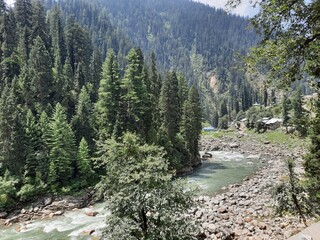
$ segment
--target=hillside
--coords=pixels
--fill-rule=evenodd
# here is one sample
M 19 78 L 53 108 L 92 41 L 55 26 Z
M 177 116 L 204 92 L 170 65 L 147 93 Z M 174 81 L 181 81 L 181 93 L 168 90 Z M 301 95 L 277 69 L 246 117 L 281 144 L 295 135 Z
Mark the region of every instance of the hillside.
M 129 45 L 141 48 L 148 60 L 151 52 L 155 53 L 158 65 L 161 70 L 173 68 L 185 75 L 188 80 L 189 84 L 195 84 L 200 91 L 207 120 L 212 121 L 216 113 L 223 117 L 220 105 L 227 105 L 229 114 L 233 111 L 246 110 L 257 99 L 257 94 L 251 93 L 254 91 L 246 81 L 244 73 L 238 70 L 241 55 L 245 55 L 249 47 L 259 40 L 254 32 L 248 30 L 249 24 L 246 18 L 228 14 L 221 9 L 217 9 L 198 3 L 187 0 L 168 1 L 146 0 L 131 1 L 121 0 L 99 1 L 69 0 L 67 1 L 59 1 L 59 5 L 64 13 L 68 15 L 73 14 L 80 23 L 88 28 L 94 45 L 100 49 L 104 56 L 110 46 L 114 48 L 120 59 L 126 54 Z M 210 84 L 211 78 L 216 78 L 217 82 L 213 89 Z M 107 22 L 107 29 L 101 27 L 101 20 Z

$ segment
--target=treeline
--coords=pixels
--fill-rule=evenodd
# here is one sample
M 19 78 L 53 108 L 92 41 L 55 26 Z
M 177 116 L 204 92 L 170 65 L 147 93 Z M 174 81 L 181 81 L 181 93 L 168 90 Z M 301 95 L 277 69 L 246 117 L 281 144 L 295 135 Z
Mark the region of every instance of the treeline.
M 147 60 L 152 51 L 156 53 L 159 70 L 168 69 L 174 69 L 184 74 L 191 85 L 195 84 L 199 90 L 201 101 L 204 108 L 204 118 L 215 127 L 225 123 L 226 119 L 230 120 L 234 118 L 240 110 L 245 111 L 261 97 L 256 85 L 249 81 L 241 69 L 241 58 L 245 55 L 249 48 L 257 42 L 258 38 L 254 31 L 250 31 L 249 21 L 242 17 L 229 14 L 222 10 L 213 8 L 196 2 L 187 0 L 178 0 L 174 1 L 168 0 L 137 0 L 133 1 L 121 0 L 101 0 L 97 1 L 77 0 L 58 1 L 63 13 L 67 15 L 73 14 L 79 23 L 87 28 L 94 43 L 99 47 L 101 52 L 104 53 L 113 40 L 103 34 L 104 26 L 108 26 L 109 32 L 113 32 L 116 37 L 121 44 L 115 46 L 118 50 L 118 56 L 121 64 L 121 57 L 127 46 L 134 44 L 141 47 L 143 52 L 148 53 Z M 110 22 L 105 25 L 100 24 L 110 17 Z
M 96 183 L 100 175 L 105 174 L 106 170 L 92 160 L 104 153 L 101 147 L 106 140 L 111 138 L 122 142 L 122 137 L 127 131 L 135 134 L 141 142 L 163 147 L 171 169 L 180 169 L 198 164 L 198 142 L 201 129 L 202 114 L 199 94 L 195 87 L 189 88 L 184 77 L 171 70 L 162 76 L 157 68 L 155 54 L 151 54 L 150 61 L 146 61 L 140 48 L 132 48 L 122 61 L 123 67 L 119 63 L 119 54 L 112 49 L 108 50 L 105 62 L 100 50 L 92 41 L 88 30 L 80 25 L 73 16 L 63 16 L 58 6 L 54 6 L 47 12 L 40 0 L 17 0 L 13 9 L 0 0 L 0 43 L 1 47 L 0 56 L 0 89 L 1 93 L 0 108 L 0 209 L 8 208 L 18 201 L 27 201 L 37 196 L 48 192 L 57 193 L 75 191 Z

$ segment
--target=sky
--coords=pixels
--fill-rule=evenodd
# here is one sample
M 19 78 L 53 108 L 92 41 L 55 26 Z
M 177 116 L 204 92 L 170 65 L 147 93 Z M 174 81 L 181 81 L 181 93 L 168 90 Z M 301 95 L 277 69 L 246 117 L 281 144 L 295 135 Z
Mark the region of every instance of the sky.
M 249 0 L 242 0 L 242 3 L 235 9 L 231 12 L 242 16 L 247 16 L 251 17 L 257 13 L 258 11 L 258 9 L 256 9 L 252 8 L 249 2 Z M 214 7 L 219 8 L 226 9 L 225 4 L 226 6 L 227 0 L 196 0 L 196 1 L 207 4 Z
M 253 9 L 250 5 L 249 0 L 242 0 L 242 4 L 232 11 L 234 13 L 243 16 L 253 16 L 257 11 L 257 9 Z M 228 0 L 196 0 L 196 1 L 207 4 L 211 6 L 213 6 L 217 8 L 221 8 L 225 9 L 225 5 L 227 1 Z M 5 0 L 7 4 L 14 4 L 12 3 L 16 0 Z

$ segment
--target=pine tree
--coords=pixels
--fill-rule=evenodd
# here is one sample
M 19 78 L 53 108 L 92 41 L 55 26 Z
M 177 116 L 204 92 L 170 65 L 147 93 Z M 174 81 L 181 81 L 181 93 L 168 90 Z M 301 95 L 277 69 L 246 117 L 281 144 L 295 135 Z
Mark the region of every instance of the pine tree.
M 148 107 L 148 97 L 142 76 L 143 76 L 143 65 L 141 57 L 135 49 L 131 49 L 127 57 L 128 64 L 127 64 L 124 77 L 121 82 L 121 100 L 122 116 L 119 116 L 118 126 L 126 131 L 135 132 L 140 136 L 144 138 L 146 137 L 144 117 L 147 111 Z
M 26 64 L 29 58 L 30 49 L 32 44 L 30 34 L 31 36 L 32 20 L 32 7 L 31 0 L 16 0 L 15 5 L 15 15 L 17 23 L 17 27 L 19 35 L 18 52 L 23 61 L 23 64 Z
M 119 114 L 120 100 L 120 74 L 117 60 L 114 52 L 111 48 L 108 52 L 106 60 L 103 65 L 102 79 L 101 79 L 98 92 L 98 100 L 95 106 L 96 115 L 98 126 L 100 138 L 102 140 L 104 140 L 111 136 L 115 130 L 115 127 L 120 124 L 116 124 L 117 118 Z
M 16 91 L 16 82 L 15 78 L 10 85 L 6 82 L 1 94 L 0 103 L 0 160 L 3 166 L 2 170 L 3 169 L 7 169 L 12 172 L 19 176 L 22 174 L 23 167 L 25 163 L 24 158 L 24 149 L 23 144 L 24 136 L 21 115 L 22 117 L 22 111 L 21 107 L 18 103 L 17 98 L 18 95 Z
M 298 89 L 294 94 L 292 101 L 293 112 L 293 116 L 292 120 L 295 126 L 301 137 L 305 137 L 307 134 L 307 121 L 306 112 L 304 108 L 303 107 L 303 97 L 301 89 Z
M 45 10 L 40 0 L 34 0 L 32 3 L 32 22 L 31 27 L 32 25 L 31 31 L 30 40 L 34 40 L 35 39 L 39 36 L 43 42 L 47 50 L 48 50 L 50 46 L 49 43 L 49 35 L 46 22 Z
M 311 132 L 310 136 L 311 142 L 308 154 L 304 158 L 304 163 L 305 175 L 307 179 L 306 181 L 307 189 L 309 193 L 310 202 L 313 204 L 313 209 L 317 215 L 319 214 L 320 200 L 320 137 L 319 139 L 320 133 L 320 102 L 316 100 L 314 110 L 315 114 L 315 118 L 311 122 Z M 317 91 L 319 97 L 320 95 L 320 90 L 319 85 Z
M 162 122 L 162 129 L 167 135 L 171 141 L 174 141 L 176 135 L 179 131 L 179 124 L 181 119 L 180 112 L 179 106 L 180 108 L 179 95 L 178 79 L 175 72 L 168 72 L 162 86 L 160 100 L 160 110 Z
M 73 167 L 76 159 L 76 151 L 74 134 L 70 126 L 67 121 L 66 113 L 62 106 L 58 103 L 55 107 L 54 112 L 49 124 L 49 128 L 48 143 L 50 150 L 50 161 L 48 181 L 51 186 L 53 191 L 56 191 L 58 187 L 66 186 L 69 182 L 72 177 L 73 171 Z
M 181 127 L 181 131 L 185 141 L 186 147 L 191 155 L 192 165 L 195 165 L 199 163 L 199 141 L 202 128 L 202 112 L 200 104 L 200 100 L 199 95 L 195 87 L 191 87 L 188 94 L 188 98 L 184 103 L 182 119 Z
M 88 185 L 89 182 L 92 178 L 93 172 L 92 168 L 91 163 L 89 152 L 89 148 L 86 140 L 84 139 L 86 138 L 82 138 L 79 145 L 78 152 L 78 159 L 77 166 L 78 172 L 80 179 L 84 181 L 83 183 L 84 185 Z
M 76 112 L 72 119 L 71 124 L 73 127 L 75 134 L 75 138 L 77 143 L 79 143 L 83 137 L 88 140 L 89 145 L 91 150 L 93 148 L 94 140 L 93 142 L 94 136 L 93 117 L 93 105 L 91 101 L 90 97 L 85 86 L 83 86 L 81 90 L 76 108 Z
M 46 108 L 48 104 L 52 104 L 53 84 L 52 66 L 51 57 L 44 44 L 41 38 L 38 36 L 35 40 L 30 53 L 30 58 L 29 62 L 28 70 L 30 81 L 30 88 L 31 96 L 34 101 L 35 106 L 34 107 L 39 113 Z
M 39 153 L 41 142 L 41 134 L 35 118 L 31 110 L 29 109 L 27 113 L 26 119 L 25 130 L 25 142 L 26 156 L 25 173 L 25 177 L 31 177 L 29 178 L 33 179 L 36 177 L 36 173 L 39 166 L 38 157 L 40 156 Z
M 287 125 L 290 118 L 289 115 L 289 100 L 287 99 L 287 95 L 284 95 L 283 101 L 282 104 L 282 112 L 283 124 L 286 128 L 286 133 L 287 131 Z
M 66 57 L 66 48 L 63 29 L 61 15 L 60 10 L 57 5 L 50 11 L 49 16 L 49 30 L 52 43 L 52 49 L 54 57 L 54 66 L 57 70 L 58 73 L 60 70 L 59 68 L 65 64 Z

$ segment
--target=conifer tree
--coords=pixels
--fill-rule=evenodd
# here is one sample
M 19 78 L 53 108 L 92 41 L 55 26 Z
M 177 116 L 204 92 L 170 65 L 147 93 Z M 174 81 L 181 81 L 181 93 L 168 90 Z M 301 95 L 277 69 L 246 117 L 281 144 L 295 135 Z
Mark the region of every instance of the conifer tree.
M 89 152 L 89 148 L 86 140 L 84 139 L 86 138 L 82 138 L 79 145 L 78 152 L 78 159 L 77 166 L 78 172 L 80 179 L 84 181 L 83 183 L 84 185 L 88 185 L 89 182 L 92 177 L 93 173 Z
M 18 51 L 20 56 L 23 60 L 23 64 L 26 64 L 29 58 L 30 49 L 32 44 L 30 34 L 31 36 L 32 20 L 32 7 L 31 0 L 16 0 L 15 3 L 15 13 L 17 24 L 18 31 L 19 35 L 19 40 Z
M 48 181 L 51 186 L 53 191 L 57 191 L 57 187 L 61 187 L 66 185 L 72 177 L 73 172 L 73 168 L 76 158 L 76 151 L 74 134 L 70 126 L 67 121 L 67 117 L 65 111 L 59 102 L 55 107 L 54 112 L 49 124 L 49 128 L 48 143 L 50 150 L 50 161 Z
M 314 106 L 315 118 L 311 122 L 311 132 L 310 136 L 311 142 L 308 154 L 304 158 L 304 162 L 305 176 L 307 177 L 306 181 L 307 189 L 309 193 L 310 202 L 313 204 L 313 209 L 316 214 L 320 214 L 319 208 L 320 206 L 320 137 L 319 139 L 320 133 L 320 102 L 316 101 Z M 317 91 L 319 97 L 320 95 L 320 90 L 319 85 Z
M 306 112 L 303 107 L 303 98 L 301 89 L 298 89 L 294 94 L 292 101 L 293 113 L 293 118 L 292 120 L 295 126 L 301 137 L 305 137 L 307 134 L 307 123 Z
M 61 15 L 60 10 L 57 5 L 50 11 L 49 16 L 49 29 L 52 45 L 52 50 L 54 58 L 54 66 L 57 70 L 59 73 L 60 69 L 60 67 L 64 66 L 66 57 L 66 48 L 63 29 Z
M 31 110 L 29 109 L 27 113 L 26 119 L 25 130 L 26 156 L 25 173 L 25 177 L 29 177 L 33 180 L 35 178 L 37 169 L 39 165 L 38 160 L 41 141 L 41 135 L 35 118 Z
M 91 150 L 93 147 L 94 132 L 93 121 L 93 105 L 91 101 L 90 97 L 85 86 L 83 86 L 79 95 L 78 102 L 76 108 L 76 112 L 72 119 L 71 124 L 73 127 L 75 134 L 75 138 L 77 143 L 79 143 L 83 137 L 86 139 L 88 139 L 88 143 Z
M 184 138 L 186 147 L 191 155 L 192 164 L 198 163 L 199 151 L 199 141 L 202 128 L 202 112 L 200 104 L 200 100 L 199 95 L 195 87 L 191 87 L 188 94 L 188 98 L 184 103 L 182 120 L 181 127 L 181 131 Z
M 121 102 L 122 114 L 119 119 L 118 123 L 120 128 L 124 129 L 124 131 L 128 131 L 137 133 L 140 136 L 145 138 L 146 135 L 145 130 L 145 126 L 144 117 L 147 110 L 148 96 L 146 91 L 146 87 L 143 81 L 142 75 L 143 65 L 141 56 L 137 53 L 136 49 L 131 49 L 127 57 L 128 64 L 127 64 L 124 77 L 121 82 Z
M 24 152 L 23 141 L 24 137 L 23 130 L 21 115 L 22 115 L 22 110 L 18 103 L 17 99 L 16 84 L 16 79 L 10 84 L 6 82 L 1 94 L 0 103 L 0 160 L 3 166 L 3 169 L 7 169 L 11 172 L 13 172 L 18 175 L 22 174 L 22 169 L 25 163 L 24 160 Z
M 98 100 L 95 106 L 96 115 L 99 132 L 99 137 L 102 141 L 106 139 L 112 135 L 117 125 L 119 126 L 119 124 L 116 124 L 117 118 L 119 114 L 120 100 L 120 86 L 121 82 L 119 69 L 118 64 L 115 53 L 111 48 L 108 51 L 106 60 L 103 65 L 102 72 L 102 78 L 100 82 L 98 93 Z
M 38 37 L 39 36 L 42 40 L 47 50 L 49 50 L 50 45 L 49 44 L 49 35 L 47 26 L 46 21 L 45 10 L 40 0 L 34 0 L 32 3 L 32 19 L 30 40 L 32 41 Z
M 30 81 L 30 88 L 31 96 L 35 103 L 34 108 L 39 112 L 47 108 L 47 104 L 52 103 L 53 85 L 52 66 L 51 57 L 44 44 L 40 36 L 38 36 L 35 40 L 30 53 L 30 57 L 28 69 Z
M 174 141 L 176 135 L 179 131 L 179 124 L 181 119 L 180 112 L 179 106 L 180 108 L 179 95 L 178 79 L 175 72 L 168 72 L 162 86 L 160 100 L 160 110 L 162 121 L 162 129 L 167 135 L 171 141 Z

